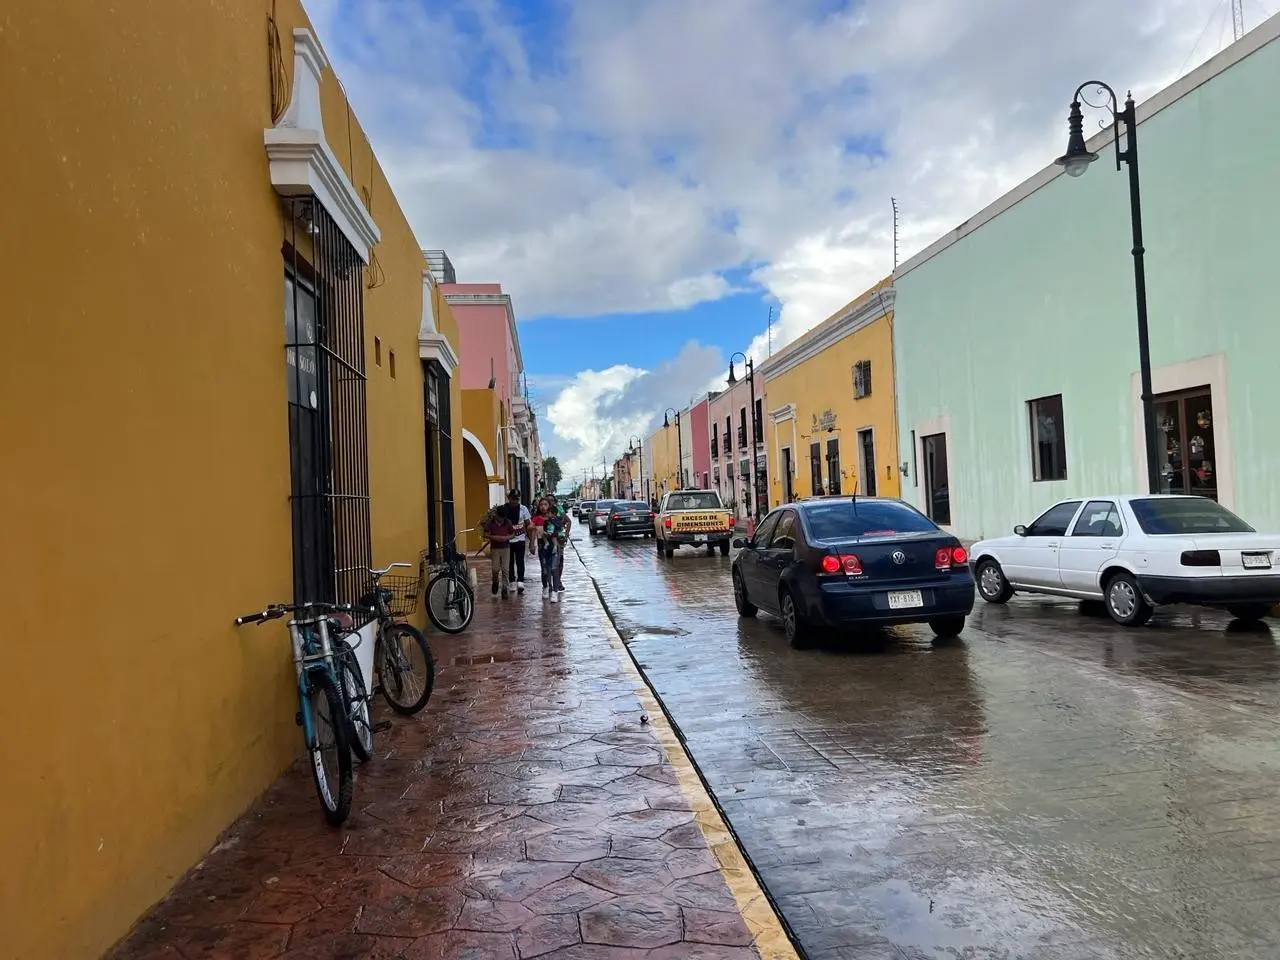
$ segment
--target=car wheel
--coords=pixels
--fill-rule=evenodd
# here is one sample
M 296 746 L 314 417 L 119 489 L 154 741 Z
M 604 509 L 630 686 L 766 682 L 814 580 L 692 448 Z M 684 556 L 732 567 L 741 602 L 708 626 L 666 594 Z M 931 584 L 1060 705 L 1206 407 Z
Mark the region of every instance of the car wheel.
M 728 556 L 730 552 L 730 540 L 724 540 L 719 542 L 719 549 L 721 556 Z
M 675 546 L 664 540 L 662 544 L 664 556 L 667 558 L 672 558 L 675 551 Z
M 790 590 L 782 590 L 780 597 L 780 606 L 785 634 L 790 645 L 794 649 L 801 650 L 809 648 L 812 644 L 811 629 L 805 620 Z
M 1270 615 L 1271 605 L 1260 603 L 1253 604 L 1239 604 L 1226 607 L 1228 612 L 1235 619 L 1248 622 L 1254 622 L 1259 621 Z
M 755 617 L 759 609 L 748 600 L 745 584 L 739 570 L 733 570 L 732 577 L 735 605 L 739 616 L 745 618 Z
M 1127 572 L 1121 572 L 1116 574 L 1108 581 L 1104 591 L 1107 610 L 1112 619 L 1123 626 L 1136 627 L 1141 626 L 1149 620 L 1153 612 L 1151 605 L 1147 602 L 1134 576 Z
M 986 602 L 997 604 L 1004 604 L 1011 598 L 1014 592 L 1012 588 L 1008 583 L 998 562 L 990 558 L 985 558 L 979 563 L 975 572 L 977 581 L 978 591 Z
M 656 539 L 655 544 L 658 556 L 661 557 L 665 556 L 663 542 L 661 539 Z
M 960 635 L 965 626 L 966 620 L 965 616 L 956 615 L 931 619 L 928 623 L 935 636 L 935 642 L 953 639 Z
M 716 547 L 715 543 L 708 543 L 706 548 L 707 556 L 715 556 Z

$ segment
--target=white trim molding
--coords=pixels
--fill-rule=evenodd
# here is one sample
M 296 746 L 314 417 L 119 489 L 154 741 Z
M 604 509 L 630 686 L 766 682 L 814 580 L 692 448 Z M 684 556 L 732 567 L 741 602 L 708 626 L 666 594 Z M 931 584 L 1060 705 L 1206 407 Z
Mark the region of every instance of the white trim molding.
M 311 30 L 298 26 L 293 32 L 294 56 L 292 93 L 289 107 L 275 126 L 264 130 L 264 144 L 268 158 L 270 179 L 277 194 L 284 197 L 313 196 L 324 208 L 364 262 L 369 264 L 372 247 L 380 241 L 380 230 L 325 139 L 320 97 L 320 79 L 329 62 Z
M 418 339 L 420 360 L 437 360 L 448 376 L 452 377 L 459 364 L 459 358 L 453 347 L 445 336 L 438 330 L 434 310 L 434 277 L 430 270 L 426 268 L 423 272 L 423 304 Z
M 854 333 L 887 315 L 894 309 L 896 292 L 892 286 L 886 285 L 870 292 L 841 311 L 824 321 L 760 366 L 760 373 L 768 380 L 791 370 Z
M 1209 386 L 1212 406 L 1215 480 L 1218 502 L 1225 508 L 1235 510 L 1234 458 L 1230 427 L 1226 356 L 1222 352 L 1194 359 L 1152 368 L 1152 385 L 1155 396 Z M 1140 372 L 1133 371 L 1130 380 L 1130 394 L 1135 442 L 1133 446 L 1134 490 L 1145 490 L 1147 485 L 1146 454 L 1144 439 L 1145 433 L 1142 413 Z

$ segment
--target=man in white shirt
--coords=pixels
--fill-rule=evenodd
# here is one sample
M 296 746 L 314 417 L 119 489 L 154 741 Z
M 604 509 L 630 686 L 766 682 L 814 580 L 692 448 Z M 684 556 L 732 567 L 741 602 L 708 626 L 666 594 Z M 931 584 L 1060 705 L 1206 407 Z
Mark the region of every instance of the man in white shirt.
M 515 534 L 511 539 L 508 580 L 516 585 L 517 595 L 524 595 L 525 554 L 528 546 L 527 536 L 532 517 L 530 509 L 520 501 L 520 492 L 513 488 L 509 493 L 509 503 L 519 507 L 519 523 Z

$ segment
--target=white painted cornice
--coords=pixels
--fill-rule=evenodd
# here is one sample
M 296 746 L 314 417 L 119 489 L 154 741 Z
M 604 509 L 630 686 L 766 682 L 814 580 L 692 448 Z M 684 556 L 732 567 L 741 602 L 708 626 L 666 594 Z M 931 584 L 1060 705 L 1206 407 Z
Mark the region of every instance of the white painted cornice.
M 824 321 L 803 337 L 761 365 L 759 372 L 768 379 L 781 375 L 815 356 L 847 337 L 885 316 L 893 310 L 896 292 L 892 286 L 885 286 L 858 301 L 842 312 Z
M 796 416 L 796 406 L 793 402 L 769 411 L 769 416 L 772 423 L 775 424 L 789 420 L 794 420 Z
M 439 331 L 434 309 L 434 277 L 429 269 L 423 269 L 423 303 L 418 338 L 420 358 L 426 360 L 437 360 L 448 376 L 452 378 L 459 364 L 458 355 L 446 337 Z
M 372 248 L 380 239 L 380 231 L 326 141 L 320 102 L 320 79 L 329 62 L 310 29 L 299 27 L 293 31 L 294 51 L 293 87 L 289 107 L 276 125 L 264 131 L 264 144 L 268 156 L 270 180 L 277 193 L 284 197 L 314 196 L 367 265 Z

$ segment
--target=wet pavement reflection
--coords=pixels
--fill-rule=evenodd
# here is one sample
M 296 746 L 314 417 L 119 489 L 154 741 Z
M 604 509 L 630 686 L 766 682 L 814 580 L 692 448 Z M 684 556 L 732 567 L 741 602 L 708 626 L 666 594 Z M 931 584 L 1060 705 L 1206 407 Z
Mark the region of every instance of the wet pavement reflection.
M 680 728 L 733 828 L 808 955 L 815 958 L 1101 958 L 1190 957 L 1206 960 L 1273 956 L 1280 938 L 1280 801 L 1276 795 L 1280 658 L 1270 628 L 1241 629 L 1216 612 L 1176 609 L 1137 631 L 1123 630 L 1086 605 L 1018 598 L 1005 608 L 980 605 L 960 641 L 934 647 L 927 628 L 905 628 L 838 640 L 817 651 L 793 652 L 770 617 L 741 621 L 733 610 L 728 559 L 682 550 L 670 561 L 657 558 L 650 540 L 617 543 L 586 537 L 576 543 L 637 661 Z

